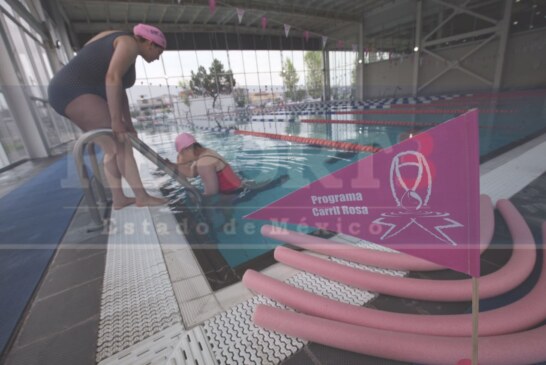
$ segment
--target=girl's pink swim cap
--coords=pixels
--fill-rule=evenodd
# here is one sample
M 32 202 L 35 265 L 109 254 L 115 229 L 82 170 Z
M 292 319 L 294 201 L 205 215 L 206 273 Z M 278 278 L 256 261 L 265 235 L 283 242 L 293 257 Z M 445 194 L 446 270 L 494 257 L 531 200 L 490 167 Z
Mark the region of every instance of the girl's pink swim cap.
M 181 133 L 176 137 L 175 142 L 175 147 L 177 152 L 180 152 L 181 150 L 186 148 L 197 142 L 196 141 L 195 139 L 191 134 L 187 133 Z
M 153 26 L 141 23 L 134 26 L 133 31 L 134 34 L 143 38 L 149 40 L 164 49 L 166 49 L 167 44 L 166 39 L 164 35 L 161 30 Z

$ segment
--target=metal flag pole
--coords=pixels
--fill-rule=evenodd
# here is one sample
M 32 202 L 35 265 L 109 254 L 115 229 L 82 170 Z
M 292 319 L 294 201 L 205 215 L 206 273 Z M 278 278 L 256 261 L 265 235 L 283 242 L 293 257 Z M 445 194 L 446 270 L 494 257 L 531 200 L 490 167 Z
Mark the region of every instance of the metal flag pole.
M 478 329 L 479 307 L 479 283 L 477 277 L 472 277 L 472 365 L 478 365 Z

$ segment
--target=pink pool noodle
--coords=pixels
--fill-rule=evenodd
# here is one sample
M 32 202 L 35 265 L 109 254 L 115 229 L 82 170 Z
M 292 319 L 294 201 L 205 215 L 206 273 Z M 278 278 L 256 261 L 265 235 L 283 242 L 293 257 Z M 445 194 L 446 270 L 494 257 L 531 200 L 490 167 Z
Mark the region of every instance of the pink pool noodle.
M 442 266 L 413 256 L 401 253 L 380 251 L 372 249 L 361 248 L 341 243 L 334 243 L 330 240 L 325 239 L 268 225 L 264 225 L 261 230 L 263 236 L 282 241 L 304 249 L 332 256 L 367 265 L 398 270 L 419 271 L 428 271 L 446 269 Z M 494 225 L 494 214 L 491 199 L 485 195 L 480 196 L 480 246 L 482 252 L 487 248 L 493 235 Z
M 455 280 L 448 281 L 393 277 L 352 268 L 291 250 L 280 246 L 275 249 L 274 255 L 276 260 L 292 267 L 319 275 L 361 289 L 407 298 L 436 301 L 467 301 L 471 299 L 472 287 L 471 279 Z M 518 286 L 531 272 L 536 259 L 536 251 L 534 247 L 534 239 L 527 225 L 515 207 L 507 200 L 499 200 L 497 206 L 502 215 L 508 217 L 507 222 L 514 237 L 521 237 L 515 243 L 512 255 L 508 262 L 500 269 L 480 278 L 479 294 L 481 298 L 489 298 L 506 292 Z M 533 249 L 528 249 L 529 244 L 533 244 Z
M 260 305 L 256 309 L 254 320 L 256 324 L 277 331 L 319 343 L 351 351 L 403 361 L 440 364 L 453 364 L 470 355 L 471 341 L 470 337 L 458 337 L 436 336 L 401 333 L 352 325 L 276 309 Z M 480 337 L 479 363 L 483 365 L 489 364 L 504 365 L 526 363 L 537 363 L 546 360 L 546 347 L 543 342 L 546 335 L 546 325 L 523 332 L 496 336 Z M 517 211 L 508 209 L 503 214 L 507 220 L 514 240 L 528 230 L 524 221 L 519 220 L 521 217 Z M 536 289 L 543 286 L 544 274 L 544 263 L 539 281 L 529 295 L 543 297 Z M 542 223 L 543 245 L 546 241 L 546 223 Z M 539 305 L 543 300 L 537 300 L 535 305 Z
M 455 364 L 461 359 L 471 357 L 471 337 L 459 337 L 437 336 L 398 332 L 358 326 L 274 308 L 258 304 L 254 316 L 254 323 L 265 328 L 310 341 L 337 348 L 378 357 L 424 364 Z M 546 360 L 546 348 L 544 341 L 546 337 L 546 325 L 535 329 L 517 333 L 479 338 L 479 365 L 506 365 L 538 363 Z
M 381 329 L 422 334 L 456 336 L 469 336 L 472 330 L 472 321 L 471 314 L 438 315 L 425 315 L 388 312 L 344 303 L 317 295 L 281 282 L 253 270 L 246 270 L 242 280 L 244 285 L 249 289 L 306 314 L 356 325 L 371 327 Z M 546 260 L 543 260 L 541 274 L 534 288 L 523 298 L 504 307 L 480 313 L 479 320 L 479 332 L 480 336 L 505 334 L 523 330 L 535 325 L 546 319 L 546 305 L 542 302 L 546 295 Z
M 436 336 L 402 333 L 347 324 L 258 305 L 253 319 L 257 325 L 293 336 L 330 346 L 364 354 L 398 360 L 416 362 L 426 364 L 455 364 L 462 358 L 470 356 L 471 342 L 471 337 L 458 337 Z M 527 331 L 496 336 L 479 337 L 479 364 L 506 365 L 530 363 L 539 363 L 546 360 L 546 347 L 543 342 L 546 337 L 546 325 Z M 546 241 L 546 222 L 542 224 L 543 245 Z M 544 265 L 539 282 L 544 278 Z

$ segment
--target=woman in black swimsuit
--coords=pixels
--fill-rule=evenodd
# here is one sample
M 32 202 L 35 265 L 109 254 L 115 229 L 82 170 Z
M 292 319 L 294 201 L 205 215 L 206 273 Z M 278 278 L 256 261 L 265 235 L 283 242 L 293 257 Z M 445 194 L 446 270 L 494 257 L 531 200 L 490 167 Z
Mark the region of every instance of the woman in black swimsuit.
M 158 29 L 150 25 L 140 24 L 135 26 L 132 33 L 117 31 L 109 31 L 101 32 L 90 40 L 67 65 L 62 68 L 51 80 L 48 91 L 50 105 L 60 114 L 68 118 L 84 131 L 106 128 L 111 128 L 116 138 L 100 137 L 97 140 L 104 152 L 105 175 L 112 191 L 113 209 L 120 209 L 135 202 L 137 206 L 147 206 L 163 204 L 165 200 L 149 195 L 143 187 L 127 133 L 137 135 L 131 120 L 127 96 L 125 89 L 135 85 L 135 61 L 139 55 L 149 63 L 157 60 L 166 47 L 165 35 Z M 122 176 L 126 179 L 134 192 L 135 198 L 125 196 L 122 189 L 121 180 Z

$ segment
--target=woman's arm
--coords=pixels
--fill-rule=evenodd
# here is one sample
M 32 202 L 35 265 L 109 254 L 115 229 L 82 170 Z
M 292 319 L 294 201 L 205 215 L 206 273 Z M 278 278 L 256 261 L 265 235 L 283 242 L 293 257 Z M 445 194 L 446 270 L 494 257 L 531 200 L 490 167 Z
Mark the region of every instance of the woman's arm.
M 135 137 L 137 136 L 137 132 L 135 129 L 133 124 L 129 106 L 127 94 L 126 92 L 123 92 L 123 123 L 125 127 L 127 132 L 135 135 Z
M 123 122 L 124 110 L 124 99 L 126 95 L 122 85 L 122 78 L 129 68 L 135 61 L 138 55 L 138 47 L 136 42 L 131 36 L 120 36 L 114 41 L 115 49 L 110 62 L 108 70 L 105 76 L 106 93 L 112 128 L 114 133 L 119 133 L 126 132 L 127 129 Z
M 216 170 L 215 163 L 202 163 L 200 162 L 197 166 L 197 171 L 202 180 L 204 187 L 204 195 L 207 196 L 214 195 L 219 193 L 219 185 Z

